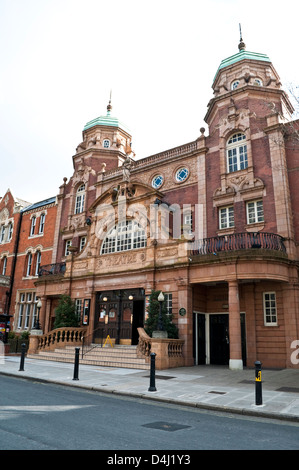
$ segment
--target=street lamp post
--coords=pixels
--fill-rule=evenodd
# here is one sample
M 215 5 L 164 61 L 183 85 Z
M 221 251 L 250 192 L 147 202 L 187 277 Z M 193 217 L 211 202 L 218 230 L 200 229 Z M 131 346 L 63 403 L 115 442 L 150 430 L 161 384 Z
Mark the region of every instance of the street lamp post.
M 37 317 L 34 327 L 35 330 L 39 330 L 41 329 L 40 324 L 39 318 L 40 314 L 40 310 L 42 306 L 42 303 L 40 297 L 37 303 L 38 314 Z
M 159 307 L 158 325 L 158 330 L 160 331 L 164 331 L 164 328 L 162 314 L 162 307 L 164 300 L 164 296 L 162 292 L 163 291 L 161 291 L 158 297 Z

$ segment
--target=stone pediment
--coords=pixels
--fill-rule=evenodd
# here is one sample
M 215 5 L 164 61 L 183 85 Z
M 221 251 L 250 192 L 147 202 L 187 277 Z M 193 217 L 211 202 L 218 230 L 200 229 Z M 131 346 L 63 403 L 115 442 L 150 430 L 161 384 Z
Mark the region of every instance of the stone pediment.
M 120 201 L 128 203 L 137 203 L 137 202 L 145 204 L 145 205 L 154 204 L 157 198 L 161 203 L 164 196 L 164 194 L 148 185 L 141 182 L 132 180 L 128 182 L 124 181 L 117 183 L 113 185 L 95 200 L 93 204 L 89 207 L 90 212 L 95 212 L 96 208 L 100 205 L 117 205 Z
M 248 192 L 253 194 L 257 193 L 261 195 L 263 191 L 265 186 L 263 181 L 259 178 L 254 178 L 252 173 L 247 173 L 249 174 L 227 176 L 226 183 L 223 187 L 217 188 L 214 192 L 213 196 L 214 202 L 219 199 L 220 201 L 224 198 L 234 198 L 238 195 L 243 195 Z

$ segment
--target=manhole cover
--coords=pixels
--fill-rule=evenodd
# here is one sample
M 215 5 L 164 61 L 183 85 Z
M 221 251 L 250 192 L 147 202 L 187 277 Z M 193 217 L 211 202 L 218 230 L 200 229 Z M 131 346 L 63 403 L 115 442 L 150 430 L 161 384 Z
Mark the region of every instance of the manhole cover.
M 151 428 L 156 429 L 172 432 L 176 431 L 181 429 L 190 428 L 190 426 L 174 423 L 164 422 L 154 422 L 152 423 L 151 423 L 143 425 L 143 427 Z

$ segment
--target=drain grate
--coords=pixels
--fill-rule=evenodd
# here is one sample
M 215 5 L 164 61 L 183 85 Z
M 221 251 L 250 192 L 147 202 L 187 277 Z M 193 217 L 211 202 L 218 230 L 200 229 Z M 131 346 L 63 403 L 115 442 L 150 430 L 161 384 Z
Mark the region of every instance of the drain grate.
M 209 391 L 208 393 L 216 394 L 223 395 L 227 393 L 228 392 L 214 391 Z
M 161 421 L 157 421 L 159 422 L 148 423 L 150 424 L 141 425 L 144 427 L 156 429 L 165 431 L 172 432 L 183 429 L 192 427 L 190 426 L 174 423 L 165 422 Z
M 171 376 L 155 375 L 156 380 L 157 379 L 166 380 L 177 378 L 172 376 Z M 150 378 L 150 375 L 148 375 L 146 376 L 143 377 Z

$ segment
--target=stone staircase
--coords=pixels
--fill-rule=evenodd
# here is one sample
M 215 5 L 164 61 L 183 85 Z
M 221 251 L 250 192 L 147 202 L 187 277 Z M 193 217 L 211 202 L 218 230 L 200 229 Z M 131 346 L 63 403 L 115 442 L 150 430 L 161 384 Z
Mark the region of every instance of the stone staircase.
M 82 356 L 82 350 L 80 347 L 79 364 L 80 364 L 119 368 L 127 368 L 149 370 L 150 368 L 150 363 L 145 361 L 147 359 L 137 357 L 136 346 L 118 345 L 113 347 L 109 346 L 101 347 L 101 345 L 91 345 L 89 350 Z M 74 363 L 75 355 L 75 346 L 67 346 L 64 348 L 58 348 L 52 351 L 48 351 L 44 350 L 40 351 L 36 354 L 27 354 L 28 359 L 29 358 L 61 362 Z

